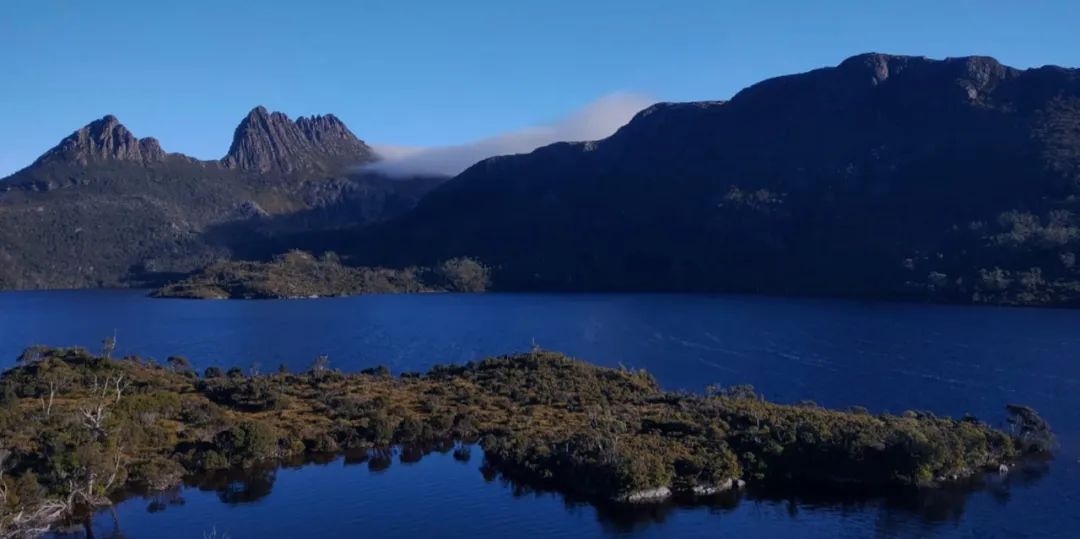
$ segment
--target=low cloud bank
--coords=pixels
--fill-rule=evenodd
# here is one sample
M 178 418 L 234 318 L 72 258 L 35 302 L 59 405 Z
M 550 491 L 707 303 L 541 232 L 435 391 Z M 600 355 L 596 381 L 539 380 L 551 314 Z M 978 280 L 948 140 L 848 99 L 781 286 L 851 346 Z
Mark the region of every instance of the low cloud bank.
M 559 121 L 501 134 L 460 145 L 436 147 L 409 147 L 375 144 L 374 148 L 381 157 L 381 161 L 365 166 L 365 170 L 372 170 L 395 176 L 426 174 L 445 175 L 456 175 L 478 161 L 493 156 L 528 152 L 545 145 L 560 141 L 573 141 L 594 140 L 606 137 L 628 122 L 634 114 L 652 104 L 651 100 L 641 95 L 624 93 L 606 95 Z

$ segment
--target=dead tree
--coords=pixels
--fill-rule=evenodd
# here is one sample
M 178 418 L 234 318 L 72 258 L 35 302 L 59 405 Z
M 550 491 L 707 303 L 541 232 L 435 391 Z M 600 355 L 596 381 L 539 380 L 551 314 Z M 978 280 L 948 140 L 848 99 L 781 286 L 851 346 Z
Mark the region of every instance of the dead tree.
M 50 417 L 56 393 L 68 383 L 68 378 L 57 374 L 52 374 L 47 377 L 47 392 L 48 400 L 45 399 L 45 394 L 39 397 L 42 409 L 46 419 Z
M 106 359 L 112 359 L 112 355 L 116 349 L 117 343 L 117 339 L 115 329 L 114 334 L 110 337 L 103 340 L 102 345 L 102 356 Z
M 80 406 L 79 411 L 82 417 L 84 426 L 100 435 L 104 435 L 104 422 L 107 417 L 110 405 L 118 404 L 124 391 L 130 386 L 130 381 L 122 374 L 115 377 L 106 377 L 103 383 L 95 376 L 93 380 L 93 386 L 91 390 L 93 396 L 92 403 Z
M 121 467 L 122 455 L 120 448 L 116 448 L 110 463 L 111 467 L 103 470 L 97 469 L 91 464 L 87 464 L 82 467 L 76 477 L 68 478 L 68 489 L 67 506 L 73 508 L 80 504 L 91 507 L 95 507 L 108 504 L 108 499 L 102 493 L 108 493 L 118 478 Z
M 35 537 L 46 534 L 57 520 L 68 514 L 69 506 L 62 501 L 54 500 L 49 500 L 32 507 L 6 508 L 12 511 L 0 511 L 0 537 Z M 6 506 L 9 499 L 9 491 L 7 483 L 4 479 L 5 463 L 11 452 L 6 449 L 0 449 L 0 505 Z

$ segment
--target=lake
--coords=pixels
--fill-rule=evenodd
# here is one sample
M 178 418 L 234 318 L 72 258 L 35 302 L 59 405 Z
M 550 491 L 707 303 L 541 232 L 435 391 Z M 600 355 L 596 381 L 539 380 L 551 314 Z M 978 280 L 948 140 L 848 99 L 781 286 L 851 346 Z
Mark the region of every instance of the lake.
M 666 388 L 699 391 L 709 384 L 752 384 L 771 401 L 812 400 L 829 407 L 865 406 L 875 412 L 917 409 L 955 417 L 968 413 L 1000 425 L 1006 403 L 1032 404 L 1057 431 L 1062 448 L 1050 464 L 1034 464 L 973 490 L 947 489 L 898 498 L 864 500 L 755 494 L 694 506 L 673 503 L 628 512 L 574 503 L 557 494 L 532 492 L 482 471 L 482 450 L 474 447 L 468 463 L 436 451 L 419 460 L 408 450 L 385 462 L 341 457 L 321 463 L 233 476 L 209 477 L 176 492 L 126 501 L 95 517 L 95 536 L 176 538 L 220 537 L 467 537 L 471 538 L 624 536 L 629 537 L 1072 537 L 1080 526 L 1080 318 L 1080 311 L 922 305 L 871 302 L 708 295 L 601 294 L 530 294 L 369 296 L 298 301 L 194 301 L 149 299 L 138 289 L 0 293 L 0 354 L 12 361 L 27 344 L 82 345 L 97 351 L 103 338 L 116 334 L 119 354 L 187 357 L 197 365 L 306 369 L 317 355 L 328 355 L 334 367 L 349 371 L 385 363 L 396 373 L 530 349 L 534 344 L 599 364 L 649 369 Z

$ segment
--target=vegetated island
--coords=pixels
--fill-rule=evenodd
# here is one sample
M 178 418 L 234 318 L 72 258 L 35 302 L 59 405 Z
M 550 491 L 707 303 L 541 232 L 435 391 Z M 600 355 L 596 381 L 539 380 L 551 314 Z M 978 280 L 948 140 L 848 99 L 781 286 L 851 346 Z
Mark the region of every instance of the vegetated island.
M 861 409 L 831 411 L 813 404 L 785 405 L 766 402 L 749 387 L 711 388 L 703 395 L 663 390 L 648 372 L 595 366 L 542 350 L 459 365 L 437 366 L 425 374 L 405 373 L 395 377 L 383 366 L 348 375 L 331 369 L 327 357 L 317 358 L 307 372 L 291 373 L 284 368 L 272 374 L 210 367 L 199 377 L 184 357 L 170 357 L 164 365 L 135 357 L 111 359 L 115 341 L 109 339 L 101 356 L 76 348 L 30 347 L 0 379 L 0 537 L 38 532 L 110 502 L 119 492 L 161 490 L 177 485 L 188 474 L 344 451 L 372 451 L 398 444 L 479 442 L 491 467 L 516 480 L 597 501 L 649 502 L 677 493 L 710 495 L 751 483 L 784 485 L 843 484 L 872 488 L 927 487 L 1003 466 L 1027 453 L 1048 453 L 1056 442 L 1047 424 L 1029 407 L 1009 405 L 1011 432 L 995 429 L 973 418 L 952 419 L 921 412 L 875 416 Z
M 319 257 L 300 251 L 290 251 L 267 262 L 223 261 L 212 264 L 177 282 L 169 284 L 152 292 L 150 296 L 160 298 L 205 299 L 289 299 L 356 295 L 374 293 L 462 292 L 484 292 L 491 286 L 490 269 L 475 260 L 464 257 L 449 259 L 432 268 L 412 267 L 401 269 L 374 267 L 351 267 L 343 264 L 335 253 L 326 253 Z

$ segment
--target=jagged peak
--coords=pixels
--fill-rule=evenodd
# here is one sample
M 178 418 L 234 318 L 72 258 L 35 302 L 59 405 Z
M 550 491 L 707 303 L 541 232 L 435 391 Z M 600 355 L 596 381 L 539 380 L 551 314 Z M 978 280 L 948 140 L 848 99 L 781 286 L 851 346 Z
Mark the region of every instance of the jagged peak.
M 920 63 L 933 62 L 922 56 L 897 55 L 873 52 L 854 55 L 844 60 L 835 68 L 840 71 L 851 73 L 868 74 L 870 83 L 874 85 L 880 84 L 903 71 L 913 63 Z
M 266 172 L 274 171 L 287 172 L 302 169 L 327 169 L 339 167 L 343 164 L 358 164 L 375 159 L 373 151 L 350 131 L 341 120 L 332 114 L 301 117 L 294 121 L 282 112 L 271 112 L 261 105 L 251 110 L 238 126 L 228 153 L 221 161 L 225 167 Z
M 111 129 L 118 128 L 127 131 L 126 128 L 115 115 L 108 114 L 87 124 L 84 128 L 89 129 Z
M 113 160 L 145 163 L 163 160 L 167 156 L 157 140 L 150 137 L 138 139 L 113 114 L 108 114 L 99 119 L 92 121 L 63 139 L 58 145 L 48 151 L 36 160 L 35 164 L 46 162 L 72 162 L 83 165 L 91 162 Z
M 326 128 L 345 128 L 345 125 L 339 118 L 332 114 L 303 116 L 297 118 L 296 122 L 298 125 L 305 126 L 321 127 Z
M 99 119 L 92 121 L 76 132 L 72 135 L 76 135 L 84 130 L 93 136 L 99 137 L 108 134 L 116 134 L 127 137 L 128 136 L 135 138 L 128 129 L 121 123 L 117 117 L 111 114 L 107 114 Z
M 248 113 L 248 117 L 262 117 L 269 116 L 268 109 L 261 105 L 257 105 Z

